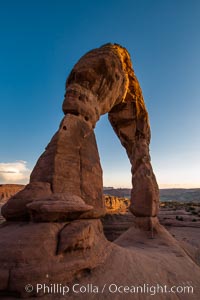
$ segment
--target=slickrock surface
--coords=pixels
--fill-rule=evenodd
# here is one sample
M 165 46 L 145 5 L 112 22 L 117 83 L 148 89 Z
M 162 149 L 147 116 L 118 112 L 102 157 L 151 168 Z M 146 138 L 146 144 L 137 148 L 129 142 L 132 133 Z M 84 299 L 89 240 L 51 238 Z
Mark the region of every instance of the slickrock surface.
M 200 213 L 200 209 L 199 205 L 184 204 L 185 208 L 183 208 L 183 204 L 178 204 L 177 202 L 173 203 L 164 204 L 170 207 L 161 207 L 158 217 L 160 222 L 171 234 L 179 243 L 179 244 L 186 252 L 192 259 L 196 264 L 200 265 L 200 215 L 198 212 Z M 109 241 L 113 241 L 120 237 L 123 233 L 133 226 L 134 226 L 134 216 L 130 212 L 122 213 L 115 213 L 117 212 L 111 214 L 109 213 L 104 217 L 102 219 L 104 230 L 105 235 Z M 176 205 L 178 205 L 176 210 Z
M 43 296 L 40 292 L 41 299 L 50 300 L 78 299 L 82 300 L 91 299 L 106 299 L 110 300 L 115 299 L 119 300 L 123 299 L 148 300 L 152 299 L 161 300 L 186 300 L 190 299 L 198 300 L 200 293 L 200 268 L 187 254 L 179 245 L 177 241 L 160 225 L 154 233 L 154 237 L 152 239 L 150 232 L 132 227 L 111 245 L 110 250 L 108 247 L 109 254 L 104 262 L 93 269 L 85 269 L 81 276 L 74 279 L 73 283 L 69 284 L 70 292 L 63 296 L 59 294 L 47 294 Z M 136 293 L 121 292 L 110 293 L 109 286 L 113 291 L 113 283 L 118 287 L 135 287 L 144 285 L 157 287 L 166 285 L 168 290 L 172 287 L 178 287 L 193 286 L 193 293 L 163 293 L 161 290 L 153 296 L 146 292 Z M 66 264 L 67 257 L 58 256 L 60 263 L 56 263 L 56 267 L 60 266 L 56 274 L 57 282 L 63 283 L 63 277 L 71 271 L 69 260 Z M 52 267 L 50 272 L 45 267 L 47 262 L 44 256 L 40 270 L 44 275 L 43 282 L 47 284 L 51 282 L 51 276 L 56 277 Z M 89 284 L 98 287 L 99 291 L 97 294 L 90 291 L 83 293 L 74 293 L 72 290 L 74 284 L 77 284 L 77 291 L 81 287 Z M 56 231 L 58 224 L 46 223 L 44 233 L 52 237 L 49 231 L 49 226 L 54 226 L 50 232 Z M 22 281 L 22 285 L 30 281 L 35 286 L 35 282 L 30 273 L 31 269 L 27 269 L 26 280 Z M 39 246 L 39 249 L 46 251 L 47 246 L 44 239 L 44 244 L 34 242 L 34 246 Z M 68 272 L 62 270 L 63 265 L 67 268 Z M 29 299 L 35 299 L 32 292 Z M 51 251 L 50 258 L 55 259 Z M 50 241 L 55 246 L 55 240 Z M 5 298 L 10 300 L 15 298 L 11 297 Z M 39 257 L 35 257 L 36 264 Z M 47 273 L 50 277 L 44 277 Z M 51 266 L 55 263 L 53 259 Z M 82 260 L 83 265 L 86 260 Z M 36 234 L 32 235 L 35 239 Z M 23 297 L 27 296 L 24 292 Z M 98 244 L 99 248 L 102 245 Z

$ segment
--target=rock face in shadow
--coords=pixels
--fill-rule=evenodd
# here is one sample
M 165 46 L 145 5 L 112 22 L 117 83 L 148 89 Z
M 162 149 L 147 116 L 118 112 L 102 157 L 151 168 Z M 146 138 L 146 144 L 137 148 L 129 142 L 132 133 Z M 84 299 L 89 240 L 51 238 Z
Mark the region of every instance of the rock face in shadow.
M 137 226 L 148 231 L 158 225 L 157 216 L 159 201 L 158 186 L 151 165 L 149 152 L 150 130 L 148 116 L 139 84 L 133 70 L 129 54 L 125 48 L 115 44 L 107 44 L 84 55 L 73 68 L 67 80 L 63 109 L 65 115 L 57 131 L 36 164 L 30 177 L 30 183 L 21 191 L 12 197 L 2 208 L 2 214 L 7 221 L 1 225 L 0 263 L 3 280 L 0 289 L 5 295 L 12 295 L 24 297 L 33 296 L 42 296 L 34 291 L 28 296 L 24 289 L 25 283 L 30 282 L 34 285 L 39 282 L 50 283 L 61 282 L 71 282 L 86 271 L 90 271 L 104 263 L 114 245 L 107 241 L 104 236 L 100 219 L 105 213 L 103 194 L 102 171 L 94 133 L 94 128 L 101 115 L 108 113 L 110 122 L 126 151 L 132 166 L 132 181 L 131 210 L 136 217 Z

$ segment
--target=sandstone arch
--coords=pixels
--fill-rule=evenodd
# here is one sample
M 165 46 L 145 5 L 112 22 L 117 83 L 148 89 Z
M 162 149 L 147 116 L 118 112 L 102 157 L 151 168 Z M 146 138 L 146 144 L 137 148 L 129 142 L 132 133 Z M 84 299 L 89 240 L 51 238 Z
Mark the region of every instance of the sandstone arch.
M 89 218 L 100 217 L 104 212 L 102 184 L 102 171 L 93 128 L 102 114 L 108 113 L 110 122 L 126 151 L 132 166 L 132 181 L 131 210 L 136 217 L 145 217 L 150 218 L 156 216 L 158 211 L 159 197 L 158 186 L 151 165 L 149 152 L 150 130 L 148 115 L 143 98 L 141 89 L 133 70 L 130 57 L 126 49 L 116 44 L 107 44 L 99 48 L 91 51 L 80 59 L 71 72 L 66 83 L 66 92 L 63 107 L 64 117 L 57 132 L 38 161 L 30 177 L 30 183 L 23 191 L 12 198 L 3 208 L 2 213 L 8 220 L 17 219 L 28 219 L 30 215 L 36 221 L 45 220 L 63 220 L 67 216 L 59 212 L 64 210 L 63 202 L 57 203 L 57 214 L 53 208 L 46 208 L 46 213 L 42 213 L 41 203 L 33 203 L 45 195 L 69 193 L 81 197 L 87 205 L 93 206 L 93 209 L 87 210 L 81 214 L 81 218 Z
M 2 208 L 2 214 L 9 222 L 4 222 L 0 227 L 0 291 L 0 295 L 13 296 L 26 298 L 32 296 L 36 297 L 44 294 L 37 293 L 35 288 L 38 282 L 52 283 L 59 282 L 64 284 L 72 282 L 104 264 L 109 257 L 112 261 L 114 252 L 117 259 L 121 261 L 123 250 L 115 244 L 110 242 L 105 238 L 100 218 L 104 213 L 102 171 L 94 133 L 94 127 L 100 116 L 108 112 L 110 122 L 126 151 L 132 165 L 132 181 L 133 185 L 131 210 L 136 217 L 133 231 L 127 233 L 129 241 L 135 233 L 150 236 L 142 229 L 155 229 L 153 232 L 162 234 L 163 230 L 157 220 L 157 213 L 159 200 L 157 183 L 151 166 L 149 153 L 150 131 L 147 113 L 139 84 L 133 71 L 129 54 L 125 49 L 118 45 L 108 44 L 92 51 L 83 56 L 73 69 L 66 83 L 66 93 L 63 105 L 64 117 L 58 130 L 39 159 L 31 175 L 29 184 L 21 191 L 12 197 Z M 27 293 L 24 288 L 30 281 L 34 288 L 31 293 Z M 132 256 L 126 263 L 127 270 L 133 261 Z M 136 227 L 141 226 L 142 230 Z

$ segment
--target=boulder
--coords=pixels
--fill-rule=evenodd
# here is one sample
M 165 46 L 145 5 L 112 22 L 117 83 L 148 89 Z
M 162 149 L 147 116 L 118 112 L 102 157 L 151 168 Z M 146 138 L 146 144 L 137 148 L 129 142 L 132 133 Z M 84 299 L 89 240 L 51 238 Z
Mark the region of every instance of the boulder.
M 49 196 L 39 199 L 41 200 L 30 202 L 27 206 L 28 211 L 31 216 L 31 221 L 44 222 L 66 221 L 80 218 L 82 213 L 90 211 L 94 208 L 91 206 L 86 204 L 83 199 L 78 196 L 68 193 L 54 193 Z

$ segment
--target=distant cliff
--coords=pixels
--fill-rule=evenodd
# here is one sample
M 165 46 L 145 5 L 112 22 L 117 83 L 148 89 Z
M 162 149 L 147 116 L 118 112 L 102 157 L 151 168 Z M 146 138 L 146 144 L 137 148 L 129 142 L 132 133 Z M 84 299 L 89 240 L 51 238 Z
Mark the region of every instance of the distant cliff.
M 125 188 L 120 188 L 116 189 L 112 187 L 104 187 L 105 202 L 105 206 L 109 212 L 118 211 L 124 211 L 126 207 L 128 207 L 130 203 L 130 199 L 131 189 Z M 188 202 L 193 201 L 200 202 L 200 189 L 160 189 L 160 201 L 177 201 Z M 18 184 L 0 184 L 0 204 L 4 203 L 12 196 L 21 190 L 26 186 Z
M 131 193 L 131 189 L 127 188 L 118 188 L 108 187 L 104 187 L 103 192 L 104 190 L 104 194 L 118 197 L 126 198 L 130 198 Z
M 160 189 L 160 201 L 170 201 L 189 202 L 193 201 L 197 202 L 200 202 L 200 188 L 189 189 L 179 188 L 173 188 L 171 189 Z M 104 188 L 104 194 L 107 194 L 113 196 L 124 198 L 130 198 L 131 193 L 131 189 L 125 188 L 114 188 L 110 187 L 108 188 Z
M 130 199 L 128 198 L 120 198 L 115 196 L 105 195 L 104 194 L 105 200 L 105 206 L 108 213 L 123 213 L 127 212 L 128 208 L 130 204 Z
M 24 188 L 24 185 L 16 184 L 0 184 L 0 204 L 3 204 L 5 202 L 12 196 Z

